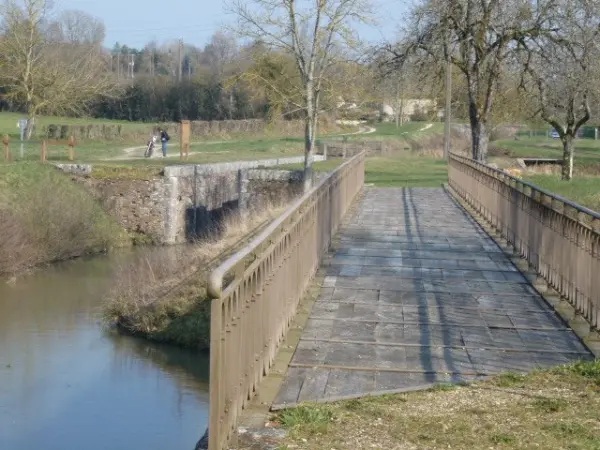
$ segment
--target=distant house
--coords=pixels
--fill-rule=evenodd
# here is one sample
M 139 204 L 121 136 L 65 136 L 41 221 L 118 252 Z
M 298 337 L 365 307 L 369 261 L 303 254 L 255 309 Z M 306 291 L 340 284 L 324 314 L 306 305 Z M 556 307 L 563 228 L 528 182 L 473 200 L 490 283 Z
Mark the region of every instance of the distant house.
M 399 110 L 402 109 L 402 119 L 404 122 L 409 121 L 416 116 L 421 115 L 430 115 L 436 111 L 437 107 L 437 102 L 432 99 L 404 99 L 401 101 L 394 100 L 392 107 L 389 103 L 382 105 L 381 110 L 382 121 L 388 121 L 395 120 L 396 114 L 400 112 Z

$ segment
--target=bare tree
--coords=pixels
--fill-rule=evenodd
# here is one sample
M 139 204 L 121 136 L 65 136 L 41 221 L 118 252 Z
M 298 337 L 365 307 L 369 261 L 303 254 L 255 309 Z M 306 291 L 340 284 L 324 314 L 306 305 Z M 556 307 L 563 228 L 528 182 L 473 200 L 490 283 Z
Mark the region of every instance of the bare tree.
M 592 97 L 599 98 L 600 56 L 597 41 L 600 34 L 600 2 L 596 0 L 580 0 L 576 2 L 565 1 L 556 9 L 553 21 L 556 25 L 557 31 L 551 36 L 541 36 L 536 39 L 521 43 L 520 48 L 522 52 L 519 56 L 524 68 L 521 85 L 522 91 L 535 99 L 539 116 L 557 131 L 563 146 L 562 180 L 572 180 L 575 142 L 579 130 L 591 117 L 590 101 Z
M 65 11 L 60 14 L 56 23 L 61 32 L 62 41 L 73 44 L 101 45 L 105 37 L 105 26 L 100 20 L 82 11 L 74 10 Z
M 353 23 L 368 20 L 370 13 L 369 0 L 231 0 L 230 5 L 231 12 L 238 18 L 237 32 L 241 35 L 293 56 L 303 90 L 301 101 L 295 105 L 305 113 L 305 139 L 304 190 L 309 190 L 312 184 L 312 169 L 322 90 L 328 72 L 335 61 L 336 47 L 353 47 L 357 41 L 351 27 Z
M 112 96 L 120 90 L 108 69 L 106 58 L 99 43 L 74 43 L 56 39 L 56 34 L 48 32 L 48 5 L 46 0 L 6 0 L 2 6 L 2 36 L 0 40 L 0 53 L 2 60 L 0 67 L 0 83 L 7 91 L 6 97 L 18 104 L 22 105 L 28 116 L 27 138 L 30 138 L 38 115 L 43 113 L 56 114 L 83 114 L 95 99 Z
M 488 127 L 498 89 L 498 83 L 509 59 L 513 53 L 517 42 L 551 32 L 547 20 L 552 11 L 551 6 L 552 0 L 533 2 L 521 0 L 425 0 L 412 11 L 404 40 L 400 45 L 390 48 L 398 65 L 405 61 L 408 55 L 417 55 L 422 58 L 444 61 L 449 58 L 452 64 L 459 69 L 466 81 L 472 140 L 472 154 L 474 159 L 486 161 L 489 138 L 489 131 Z

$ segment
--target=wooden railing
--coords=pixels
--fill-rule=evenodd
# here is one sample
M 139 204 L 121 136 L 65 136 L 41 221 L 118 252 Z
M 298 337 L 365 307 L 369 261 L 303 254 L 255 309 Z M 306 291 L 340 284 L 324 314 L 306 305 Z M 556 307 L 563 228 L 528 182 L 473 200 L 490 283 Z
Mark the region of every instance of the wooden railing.
M 600 320 L 600 214 L 496 169 L 462 156 L 451 154 L 449 161 L 449 183 L 453 190 L 484 217 L 556 291 L 570 303 L 596 329 Z
M 213 297 L 211 311 L 209 450 L 221 450 L 226 447 L 241 412 L 253 395 L 259 383 L 271 367 L 279 345 L 282 341 L 295 314 L 298 303 L 307 290 L 338 227 L 352 202 L 364 186 L 364 152 L 342 165 L 301 198 L 244 249 L 234 255 L 211 273 L 209 280 L 209 294 Z

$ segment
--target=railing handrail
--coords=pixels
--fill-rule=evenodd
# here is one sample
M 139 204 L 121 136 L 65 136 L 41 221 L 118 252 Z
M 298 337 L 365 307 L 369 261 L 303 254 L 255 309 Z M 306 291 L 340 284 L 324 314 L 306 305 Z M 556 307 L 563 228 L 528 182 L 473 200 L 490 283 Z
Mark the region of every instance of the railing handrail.
M 578 211 L 588 215 L 600 221 L 600 213 L 570 200 L 559 195 L 541 188 L 530 182 L 518 178 L 500 169 L 495 168 L 474 159 L 451 152 L 450 156 L 461 161 L 476 165 L 501 176 L 505 178 L 508 178 L 517 183 L 528 187 L 535 191 L 565 204 Z
M 309 198 L 315 191 L 319 189 L 347 165 L 352 163 L 353 159 L 363 154 L 361 153 L 352 158 L 341 165 L 321 180 L 308 191 L 304 194 L 289 207 L 262 232 L 251 241 L 248 245 L 241 249 L 225 261 L 211 272 L 208 279 L 207 290 L 210 298 L 217 298 L 222 294 L 223 288 L 223 280 L 226 274 L 249 256 L 274 232 L 292 215 L 295 213 L 299 206 Z
M 328 175 L 289 207 L 246 246 L 227 259 L 209 275 L 207 290 L 211 298 L 211 345 L 209 437 L 209 450 L 223 450 L 231 437 L 239 416 L 253 396 L 262 378 L 267 375 L 295 314 L 299 303 L 319 267 L 320 262 L 351 204 L 364 185 L 364 169 L 365 153 L 361 152 Z

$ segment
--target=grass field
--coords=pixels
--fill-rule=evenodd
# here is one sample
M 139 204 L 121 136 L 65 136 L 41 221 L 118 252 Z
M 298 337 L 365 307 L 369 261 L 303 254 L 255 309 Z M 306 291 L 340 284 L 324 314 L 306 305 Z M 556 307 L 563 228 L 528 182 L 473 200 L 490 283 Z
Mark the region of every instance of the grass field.
M 600 361 L 594 361 L 562 367 L 525 376 L 510 374 L 499 376 L 491 380 L 463 386 L 441 385 L 432 390 L 354 400 L 324 405 L 306 405 L 284 411 L 275 419 L 289 430 L 289 435 L 281 449 L 427 449 L 556 449 L 591 450 L 600 448 Z
M 443 123 L 417 122 L 410 122 L 397 127 L 395 123 L 379 123 L 372 126 L 377 130 L 373 133 L 370 133 L 366 135 L 351 135 L 346 138 L 350 140 L 381 139 L 395 139 L 405 137 L 407 136 L 416 137 L 420 134 L 424 135 L 443 132 Z M 427 127 L 427 130 L 419 131 L 426 127 Z
M 424 156 L 417 156 L 408 152 L 397 157 L 371 157 L 366 159 L 365 174 L 365 183 L 381 187 L 439 187 L 447 181 L 447 165 L 445 160 Z M 333 159 L 326 161 L 314 163 L 314 171 L 332 171 L 344 161 L 341 159 Z M 284 169 L 297 170 L 302 169 L 302 164 L 280 166 Z
M 543 174 L 523 174 L 524 178 L 538 186 L 547 190 L 553 192 L 596 211 L 600 211 L 600 141 L 589 139 L 581 139 L 576 141 L 574 164 L 574 179 L 568 183 L 560 179 L 560 167 L 554 168 L 553 173 Z M 546 138 L 522 138 L 518 140 L 503 140 L 492 143 L 490 162 L 496 162 L 501 167 L 517 167 L 513 158 L 525 157 L 562 158 L 562 146 L 560 141 Z

